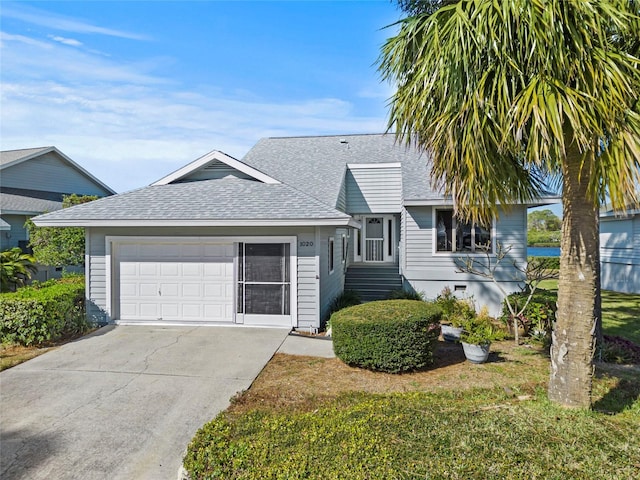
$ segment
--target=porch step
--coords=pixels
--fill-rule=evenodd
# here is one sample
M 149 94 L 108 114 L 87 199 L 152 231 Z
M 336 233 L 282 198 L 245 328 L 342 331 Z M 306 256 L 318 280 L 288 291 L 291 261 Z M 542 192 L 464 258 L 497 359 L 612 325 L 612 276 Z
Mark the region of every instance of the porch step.
M 345 290 L 355 290 L 363 301 L 367 301 L 382 300 L 388 298 L 392 291 L 402 289 L 403 285 L 402 277 L 398 272 L 398 265 L 382 265 L 378 266 L 362 265 L 351 265 L 347 270 L 345 278 Z

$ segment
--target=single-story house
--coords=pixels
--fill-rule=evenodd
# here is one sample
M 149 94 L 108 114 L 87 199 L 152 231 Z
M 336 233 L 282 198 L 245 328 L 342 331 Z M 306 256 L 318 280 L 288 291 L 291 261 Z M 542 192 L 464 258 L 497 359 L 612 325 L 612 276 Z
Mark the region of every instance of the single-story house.
M 625 214 L 616 214 L 612 209 L 604 208 L 600 215 L 600 249 L 601 271 L 601 288 L 626 293 L 640 293 L 640 209 L 628 209 Z
M 414 290 L 434 299 L 446 286 L 461 296 L 473 297 L 478 307 L 485 304 L 496 314 L 500 309 L 501 293 L 489 280 L 457 271 L 455 259 L 466 256 L 485 256 L 485 245 L 494 254 L 499 244 L 512 249 L 498 274 L 506 290 L 516 290 L 522 280 L 510 262 L 526 263 L 527 204 L 507 206 L 488 228 L 459 222 L 453 214 L 452 201 L 430 187 L 428 156 L 396 143 L 393 135 L 376 134 L 310 137 L 266 138 L 259 141 L 241 161 L 215 150 L 150 185 L 150 186 L 38 217 L 34 222 L 40 226 L 81 226 L 87 230 L 87 296 L 93 314 L 103 321 L 132 324 L 183 324 L 222 323 L 281 326 L 314 330 L 322 327 L 333 301 L 346 287 L 360 291 L 365 299 L 382 298 L 391 287 Z
M 24 225 L 27 219 L 45 212 L 51 212 L 61 209 L 63 196 L 72 194 L 85 195 L 95 195 L 102 198 L 117 193 L 95 177 L 55 147 L 45 147 L 0 151 L 0 251 L 20 246 L 23 251 L 28 251 L 28 232 Z M 44 280 L 50 273 L 45 267 L 37 279 Z

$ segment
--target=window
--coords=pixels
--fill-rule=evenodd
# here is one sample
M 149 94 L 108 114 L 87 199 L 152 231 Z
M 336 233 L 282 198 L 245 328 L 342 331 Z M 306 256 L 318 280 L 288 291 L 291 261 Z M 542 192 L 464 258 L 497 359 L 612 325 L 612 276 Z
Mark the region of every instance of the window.
M 239 243 L 238 258 L 238 298 L 237 313 L 275 315 L 290 315 L 290 243 Z
M 342 236 L 342 263 L 345 264 L 347 260 L 348 250 L 348 244 L 347 237 L 344 233 Z
M 491 231 L 480 226 L 461 222 L 456 219 L 452 210 L 436 210 L 435 214 L 436 248 L 436 252 L 481 252 L 492 251 L 492 246 Z
M 329 273 L 333 273 L 334 269 L 334 238 L 330 236 L 328 243 L 328 257 Z

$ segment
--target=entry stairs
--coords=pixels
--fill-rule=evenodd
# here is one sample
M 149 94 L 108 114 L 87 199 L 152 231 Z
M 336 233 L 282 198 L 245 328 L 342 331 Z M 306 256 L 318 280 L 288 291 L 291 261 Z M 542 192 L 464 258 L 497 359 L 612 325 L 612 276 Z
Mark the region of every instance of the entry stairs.
M 345 279 L 345 290 L 352 290 L 357 292 L 363 302 L 387 299 L 393 290 L 402 290 L 403 284 L 402 278 L 398 271 L 398 264 L 375 265 L 365 264 L 352 264 L 347 268 Z

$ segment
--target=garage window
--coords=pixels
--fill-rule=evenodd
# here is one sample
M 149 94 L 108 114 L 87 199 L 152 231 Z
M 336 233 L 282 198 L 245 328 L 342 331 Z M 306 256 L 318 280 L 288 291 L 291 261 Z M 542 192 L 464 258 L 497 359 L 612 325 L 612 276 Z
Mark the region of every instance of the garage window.
M 237 313 L 246 314 L 281 315 L 290 315 L 290 291 L 291 287 L 290 272 L 290 243 L 239 243 L 238 254 L 238 272 Z

